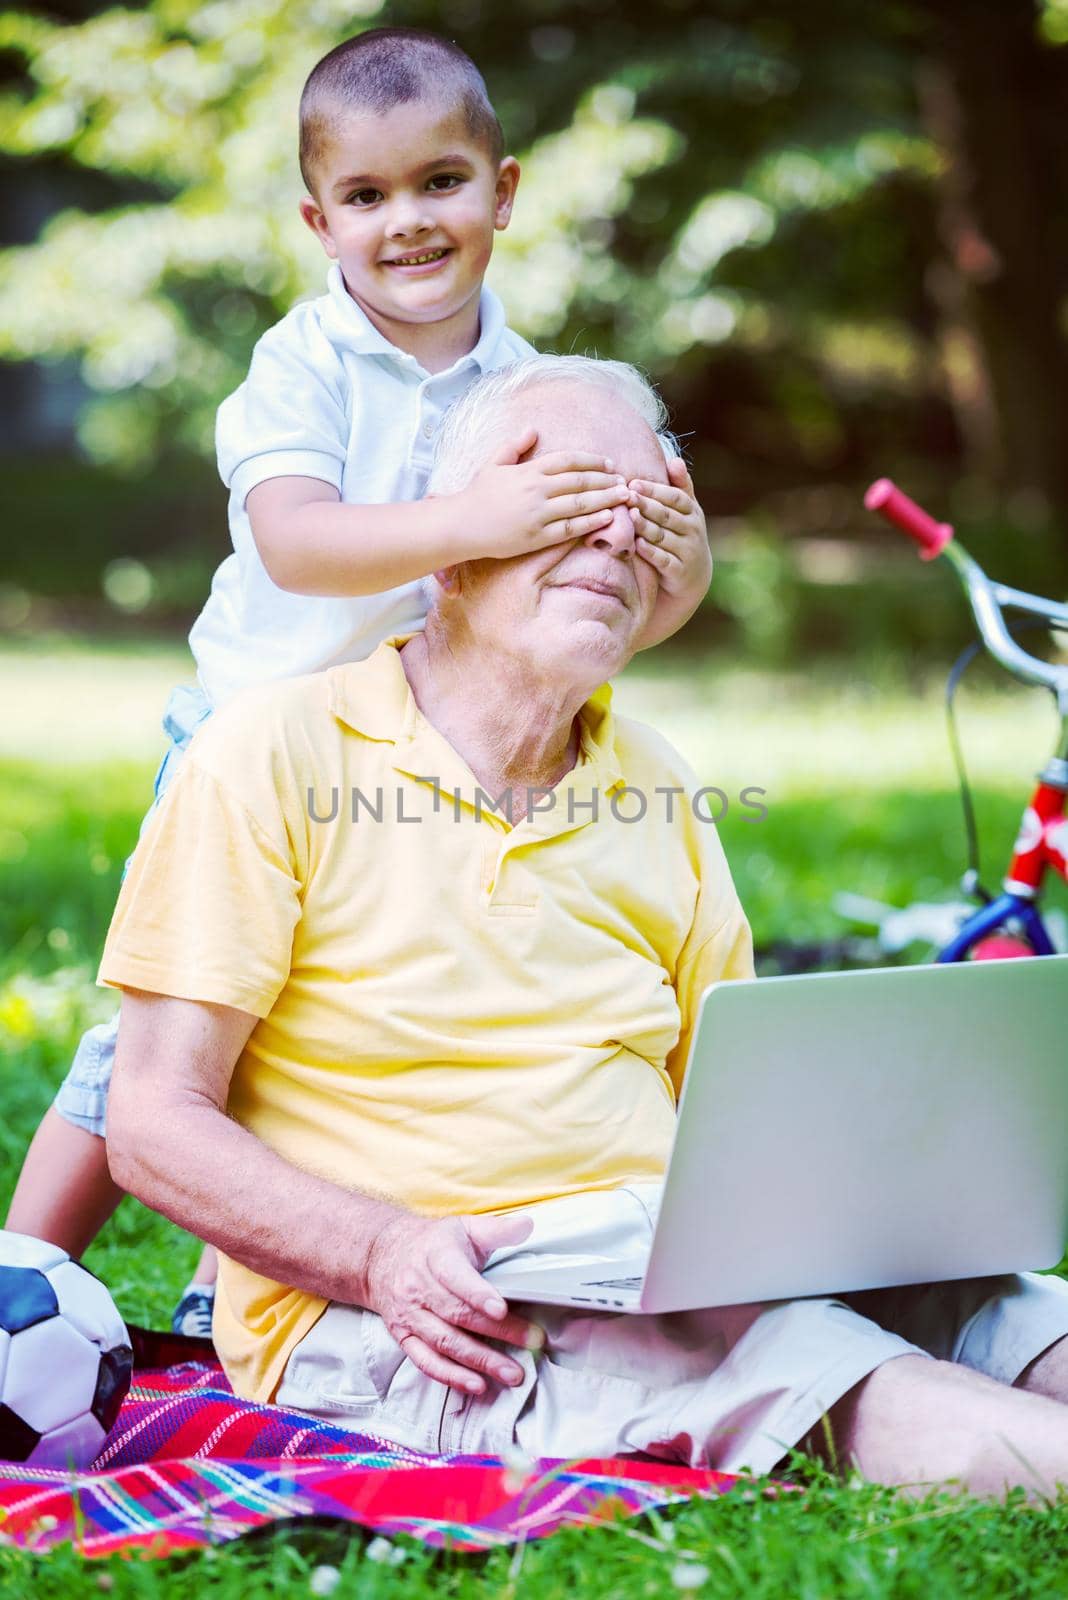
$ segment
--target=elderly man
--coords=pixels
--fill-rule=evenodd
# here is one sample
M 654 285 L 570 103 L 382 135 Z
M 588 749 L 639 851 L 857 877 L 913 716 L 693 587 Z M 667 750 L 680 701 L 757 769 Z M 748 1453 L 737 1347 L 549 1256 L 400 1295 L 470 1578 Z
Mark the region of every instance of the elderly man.
M 220 1249 L 215 1342 L 237 1393 L 297 1407 L 421 1449 L 572 1455 L 643 1449 L 715 1466 L 766 1471 L 809 1435 L 885 1482 L 958 1479 L 983 1492 L 1068 1478 L 1068 1290 L 1058 1281 L 1026 1277 L 879 1295 L 633 1317 L 507 1307 L 481 1272 L 495 1252 L 629 1252 L 648 1239 L 697 1003 L 710 982 L 751 974 L 750 937 L 713 827 L 678 797 L 693 784 L 678 756 L 651 730 L 613 717 L 605 683 L 626 664 L 672 558 L 668 536 L 657 567 L 637 556 L 631 516 L 620 507 L 610 526 L 566 544 L 441 573 L 424 632 L 384 644 L 370 660 L 247 694 L 206 724 L 139 847 L 116 911 L 101 976 L 126 991 L 109 1118 L 108 1155 L 117 1182 Z M 434 487 L 493 492 L 483 468 L 519 421 L 537 427 L 539 451 L 575 445 L 612 456 L 626 478 L 667 481 L 658 399 L 630 369 L 573 358 L 539 358 L 481 381 L 458 402 L 441 436 Z

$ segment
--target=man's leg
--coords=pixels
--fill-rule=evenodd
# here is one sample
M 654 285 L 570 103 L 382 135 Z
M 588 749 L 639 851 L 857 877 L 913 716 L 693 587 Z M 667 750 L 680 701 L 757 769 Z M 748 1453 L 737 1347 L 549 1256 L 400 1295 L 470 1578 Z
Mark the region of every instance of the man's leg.
M 1061 1338 L 1028 1365 L 1016 1381 L 1016 1386 L 1033 1394 L 1040 1395 L 1068 1405 L 1068 1338 Z
M 1008 1386 L 958 1364 L 907 1355 L 885 1362 L 832 1407 L 827 1418 L 834 1454 L 841 1465 L 853 1464 L 864 1476 L 876 1482 L 924 1490 L 934 1484 L 952 1484 L 981 1496 L 999 1497 L 1012 1487 L 1023 1486 L 1033 1498 L 1053 1497 L 1059 1484 L 1068 1485 L 1068 1416 L 1063 1407 L 1041 1393 Z M 1068 1367 L 1062 1340 L 1030 1367 L 1056 1373 L 1061 1382 Z

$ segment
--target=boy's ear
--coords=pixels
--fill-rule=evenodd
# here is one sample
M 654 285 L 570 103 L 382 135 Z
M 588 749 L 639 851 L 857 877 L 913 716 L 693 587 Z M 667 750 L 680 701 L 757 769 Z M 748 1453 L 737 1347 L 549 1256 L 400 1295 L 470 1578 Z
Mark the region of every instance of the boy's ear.
M 330 259 L 337 259 L 337 249 L 332 237 L 327 219 L 315 199 L 306 195 L 301 201 L 299 207 L 301 217 L 319 240 Z
M 499 165 L 496 183 L 496 204 L 494 226 L 497 231 L 505 229 L 510 221 L 516 189 L 520 178 L 520 166 L 514 157 L 505 157 Z

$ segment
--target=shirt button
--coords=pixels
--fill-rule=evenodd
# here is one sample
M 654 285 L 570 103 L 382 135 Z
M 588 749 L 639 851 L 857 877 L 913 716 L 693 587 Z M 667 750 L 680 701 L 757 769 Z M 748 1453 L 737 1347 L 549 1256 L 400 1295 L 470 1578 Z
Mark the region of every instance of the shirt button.
M 434 430 L 432 422 L 426 422 L 423 426 L 423 434 L 428 439 L 432 438 Z

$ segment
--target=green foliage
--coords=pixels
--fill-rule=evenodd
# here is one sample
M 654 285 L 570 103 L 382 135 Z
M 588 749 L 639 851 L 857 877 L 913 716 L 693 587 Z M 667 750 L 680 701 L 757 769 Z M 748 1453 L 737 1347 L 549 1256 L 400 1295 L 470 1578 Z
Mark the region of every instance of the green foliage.
M 846 652 L 943 643 L 957 599 L 909 588 L 876 557 L 849 573 L 829 545 L 891 542 L 859 509 L 866 481 L 889 471 L 946 517 L 1007 582 L 1054 589 L 1068 580 L 1068 548 L 1057 534 L 1068 512 L 1059 452 L 1014 463 L 1005 441 L 1038 437 L 1050 379 L 1040 353 L 1065 348 L 1057 321 L 1022 341 L 1030 293 L 1007 262 L 1005 325 L 984 354 L 984 319 L 968 323 L 962 308 L 976 287 L 947 237 L 947 196 L 1014 180 L 989 154 L 1013 134 L 988 82 L 961 111 L 962 125 L 993 130 L 987 150 L 957 151 L 917 98 L 972 29 L 963 0 L 878 7 L 827 0 L 514 0 L 503 28 L 499 8 L 469 0 L 152 0 L 59 23 L 28 10 L 0 12 L 0 151 L 12 194 L 41 175 L 79 198 L 51 215 L 33 239 L 0 251 L 0 360 L 51 363 L 80 374 L 87 396 L 77 423 L 82 462 L 10 464 L 18 515 L 0 617 L 38 626 L 28 595 L 116 596 L 123 584 L 152 622 L 189 621 L 226 546 L 222 500 L 208 482 L 216 404 L 242 381 L 254 340 L 299 297 L 320 292 L 326 260 L 297 213 L 296 102 L 308 68 L 343 36 L 383 22 L 432 28 L 456 38 L 481 64 L 524 173 L 512 226 L 499 239 L 490 275 L 518 328 L 539 343 L 639 362 L 665 389 L 718 544 L 734 545 L 702 623 L 709 638 L 727 616 L 735 643 L 772 665 L 813 642 Z M 1015 81 L 1027 84 L 1035 169 L 1059 184 L 1068 166 L 1059 84 L 1068 92 L 1065 0 L 1010 0 L 989 13 L 1017 17 Z M 1031 261 L 1063 261 L 1061 207 L 1034 202 L 1036 233 L 1020 246 Z M 998 351 L 1020 350 L 1020 368 L 993 393 Z M 113 561 L 140 561 L 146 570 L 114 582 Z M 957 218 L 967 241 L 983 218 Z M 69 512 L 61 490 L 87 503 Z
M 517 9 L 518 29 L 497 30 L 457 7 L 343 0 L 154 0 L 142 9 L 109 9 L 81 24 L 54 24 L 17 11 L 0 18 L 0 47 L 22 61 L 25 79 L 0 97 L 0 150 L 21 159 L 56 158 L 114 179 L 116 204 L 90 213 L 69 209 L 51 219 L 37 240 L 0 256 L 0 354 L 10 359 L 76 357 L 93 396 L 80 423 L 81 443 L 93 459 L 132 468 L 153 461 L 163 445 L 208 453 L 214 407 L 242 378 L 252 340 L 298 296 L 319 289 L 324 261 L 296 215 L 295 109 L 303 77 L 320 54 L 361 25 L 399 21 L 454 31 L 483 64 L 525 168 L 516 219 L 492 270 L 519 329 L 536 339 L 630 357 L 663 375 L 676 360 L 731 345 L 783 367 L 812 359 L 827 385 L 878 386 L 884 373 L 859 358 L 865 343 L 881 340 L 896 373 L 916 373 L 923 358 L 892 274 L 898 253 L 874 196 L 889 185 L 925 187 L 938 158 L 914 124 L 907 54 L 892 22 L 873 43 L 866 20 L 837 15 L 834 74 L 785 4 L 721 7 L 718 21 L 693 8 L 614 6 L 613 25 L 601 30 L 581 7 L 531 3 Z M 797 268 L 797 245 L 808 225 L 816 249 L 826 249 L 838 217 L 857 215 L 872 239 L 841 300 L 842 283 Z M 785 387 L 776 396 L 802 443 L 812 427 Z M 851 317 L 834 340 L 823 335 L 845 310 Z
M 1054 44 L 1068 44 L 1068 3 L 1064 0 L 1039 0 L 1039 26 L 1044 37 Z
M 0 631 L 40 632 L 51 623 L 47 600 L 35 610 L 31 597 L 54 597 L 66 603 L 69 620 L 93 621 L 105 598 L 127 622 L 145 614 L 158 626 L 176 622 L 186 629 L 207 595 L 212 570 L 229 551 L 225 521 L 226 493 L 211 465 L 167 455 L 144 480 L 64 454 L 28 455 L 4 465 L 5 514 L 15 535 L 5 553 L 0 591 Z M 136 562 L 151 575 L 149 589 L 141 603 L 124 606 L 116 598 L 111 572 L 122 563 Z

